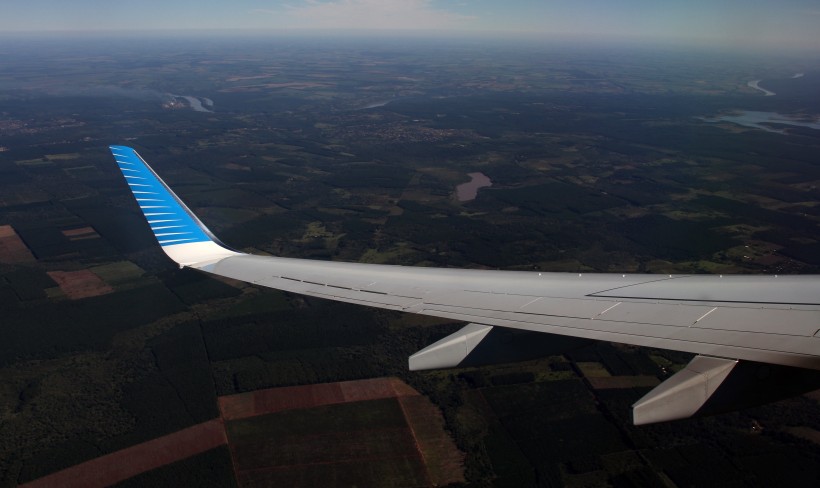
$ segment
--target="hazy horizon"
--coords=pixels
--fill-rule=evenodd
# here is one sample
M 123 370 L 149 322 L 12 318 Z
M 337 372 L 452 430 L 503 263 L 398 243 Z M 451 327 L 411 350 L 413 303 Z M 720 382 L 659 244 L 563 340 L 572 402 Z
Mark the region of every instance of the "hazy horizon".
M 97 47 L 104 51 L 126 42 L 137 43 L 131 47 L 137 50 L 165 42 L 179 43 L 267 42 L 281 41 L 320 46 L 331 43 L 335 45 L 377 49 L 429 47 L 444 48 L 484 45 L 491 48 L 580 51 L 665 53 L 756 59 L 788 59 L 804 64 L 820 58 L 820 48 L 811 49 L 782 46 L 736 45 L 716 45 L 706 42 L 671 40 L 648 42 L 642 39 L 626 38 L 538 37 L 517 35 L 479 35 L 468 33 L 461 35 L 449 35 L 427 31 L 406 31 L 387 33 L 369 31 L 307 30 L 276 31 L 226 29 L 218 30 L 195 29 L 178 31 L 157 29 L 136 31 L 30 31 L 0 32 L 0 39 L 6 40 L 6 46 L 0 46 L 0 54 L 16 52 L 23 48 L 27 51 L 54 45 L 70 48 L 74 46 Z
M 722 50 L 743 49 L 820 51 L 820 31 L 815 27 L 820 18 L 820 8 L 806 0 L 712 2 L 697 0 L 681 5 L 662 5 L 646 0 L 566 2 L 548 2 L 536 0 L 513 0 L 503 4 L 485 0 L 309 0 L 273 1 L 249 0 L 238 7 L 213 1 L 164 3 L 154 0 L 125 5 L 97 0 L 79 0 L 69 3 L 52 0 L 31 0 L 4 9 L 0 18 L 0 36 L 60 35 L 76 36 L 105 35 L 129 36 L 144 33 L 186 37 L 206 33 L 211 35 L 336 36 L 375 37 L 393 36 L 489 39 L 519 39 L 596 42 L 613 41 L 702 46 Z

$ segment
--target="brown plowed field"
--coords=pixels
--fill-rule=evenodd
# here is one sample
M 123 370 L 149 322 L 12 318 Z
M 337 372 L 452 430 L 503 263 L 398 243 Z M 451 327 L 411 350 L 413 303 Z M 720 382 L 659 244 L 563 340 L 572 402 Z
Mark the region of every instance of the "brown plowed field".
M 88 239 L 93 239 L 100 238 L 99 234 L 90 226 L 76 229 L 63 230 L 61 233 L 72 241 Z
M 366 380 L 277 388 L 222 397 L 218 399 L 223 417 L 94 459 L 22 485 L 20 487 L 96 487 L 109 486 L 146 472 L 197 455 L 225 444 L 230 448 L 237 482 L 244 487 L 267 486 L 427 486 L 463 482 L 463 455 L 443 429 L 444 424 L 440 411 L 425 397 L 397 378 L 379 378 Z
M 199 454 L 225 444 L 227 441 L 222 420 L 214 419 L 159 438 L 154 439 L 83 463 L 18 486 L 24 488 L 59 487 L 63 488 L 78 487 L 88 488 L 109 486 L 150 470 Z
M 312 408 L 318 406 L 412 395 L 417 396 L 418 392 L 396 378 L 377 378 L 364 380 L 275 388 L 219 397 L 219 407 L 223 417 L 226 421 L 288 410 Z
M 36 260 L 24 243 L 10 225 L 2 225 L 0 228 L 0 263 L 13 264 L 35 262 Z
M 426 467 L 431 483 L 436 486 L 443 486 L 453 483 L 462 483 L 466 482 L 463 472 L 464 455 L 456 446 L 453 440 L 444 429 L 444 420 L 440 410 L 425 397 L 420 395 L 397 398 L 411 430 Z
M 219 398 L 220 406 L 226 425 L 238 483 L 243 487 L 270 486 L 425 486 L 464 482 L 463 467 L 464 456 L 444 430 L 444 421 L 440 411 L 425 397 L 396 377 L 270 389 Z
M 63 293 L 71 299 L 77 299 L 97 296 L 113 292 L 113 288 L 107 284 L 90 270 L 80 270 L 76 271 L 50 271 L 46 273 L 58 284 Z

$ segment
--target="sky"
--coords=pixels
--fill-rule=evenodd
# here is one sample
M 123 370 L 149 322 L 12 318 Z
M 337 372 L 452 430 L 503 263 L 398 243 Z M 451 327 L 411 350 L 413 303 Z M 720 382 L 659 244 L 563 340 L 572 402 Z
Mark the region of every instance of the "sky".
M 762 45 L 820 49 L 820 4 L 815 0 L 695 0 L 680 1 L 638 0 L 233 0 L 1 0 L 0 5 L 0 34 L 27 31 L 69 31 L 74 32 L 163 30 L 177 33 L 194 29 L 236 29 L 277 33 L 300 31 L 342 30 L 380 34 L 432 31 L 452 35 L 487 36 L 566 37 L 597 39 L 619 38 L 646 41 L 694 42 L 723 46 Z

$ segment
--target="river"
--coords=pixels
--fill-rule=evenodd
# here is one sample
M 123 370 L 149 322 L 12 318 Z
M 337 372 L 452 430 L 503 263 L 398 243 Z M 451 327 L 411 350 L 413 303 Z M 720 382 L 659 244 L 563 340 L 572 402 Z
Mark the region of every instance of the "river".
M 792 117 L 774 112 L 752 111 L 740 111 L 742 112 L 703 119 L 710 122 L 719 122 L 723 121 L 760 129 L 770 132 L 785 134 L 785 131 L 771 127 L 766 124 L 780 124 L 804 127 L 820 130 L 820 124 L 817 120 L 811 121 Z
M 189 105 L 194 111 L 212 113 L 213 101 L 207 98 L 201 98 L 190 96 L 176 95 L 172 94 L 170 95 L 176 98 L 181 98 L 187 101 Z M 208 107 L 204 106 L 207 105 Z
M 747 83 L 747 86 L 758 90 L 763 92 L 765 96 L 773 96 L 777 94 L 773 92 L 759 86 L 759 83 L 763 80 L 752 80 Z

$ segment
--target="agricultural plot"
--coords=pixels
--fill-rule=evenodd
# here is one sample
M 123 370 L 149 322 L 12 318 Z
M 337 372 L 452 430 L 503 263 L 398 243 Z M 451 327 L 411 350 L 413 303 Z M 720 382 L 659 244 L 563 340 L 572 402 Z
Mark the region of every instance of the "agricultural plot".
M 217 465 L 213 472 L 223 485 L 258 486 L 366 486 L 407 487 L 441 485 L 463 481 L 463 455 L 444 431 L 442 414 L 429 400 L 395 377 L 273 389 L 219 398 L 222 416 L 61 470 L 22 485 L 31 488 L 50 486 L 106 486 L 124 482 L 126 486 L 138 486 L 156 481 L 166 485 L 178 475 L 189 481 L 202 479 L 205 485 L 219 486 L 205 476 L 211 464 Z M 232 470 L 224 457 L 229 452 L 232 459 Z M 159 348 L 158 357 L 167 359 L 168 354 Z
M 243 486 L 294 486 L 298 485 L 321 486 L 335 485 L 341 482 L 370 486 L 420 486 L 428 485 L 423 460 L 415 445 L 411 430 L 407 426 L 397 399 L 382 399 L 355 403 L 331 405 L 309 409 L 295 410 L 229 422 L 226 427 L 239 483 Z
M 444 429 L 444 420 L 440 411 L 425 397 L 419 396 L 408 396 L 397 398 L 408 423 L 411 427 L 415 441 L 421 453 L 426 466 L 430 482 L 436 486 L 443 486 L 455 483 L 462 483 L 466 481 L 463 474 L 464 455 L 455 446 L 452 440 Z
M 576 365 L 593 389 L 615 389 L 632 388 L 653 387 L 659 384 L 660 380 L 654 375 L 622 375 L 612 376 L 602 363 L 596 362 L 577 362 Z
M 378 378 L 373 379 L 267 389 L 220 397 L 219 404 L 222 415 L 226 420 L 240 419 L 259 415 L 275 413 L 290 410 L 311 408 L 328 405 L 373 400 L 403 396 L 418 396 L 417 392 L 396 378 Z
M 394 377 L 368 380 L 278 388 L 219 398 L 239 486 L 428 486 L 463 481 L 463 456 L 443 429 L 443 419 L 438 409 L 416 391 Z
M 35 262 L 35 258 L 17 234 L 12 226 L 8 225 L 0 226 L 0 263 L 11 264 Z
M 76 271 L 51 271 L 47 273 L 59 286 L 63 293 L 68 297 L 73 300 L 103 295 L 115 291 L 112 287 L 107 284 L 98 276 L 89 270 L 78 270 Z
M 21 485 L 26 488 L 42 488 L 56 486 L 67 488 L 78 487 L 101 487 L 115 484 L 156 468 L 209 451 L 225 444 L 226 440 L 220 419 L 210 421 L 103 456 L 91 460 Z
M 80 228 L 63 230 L 62 233 L 65 236 L 71 241 L 75 241 L 89 239 L 96 239 L 100 238 L 99 234 L 90 226 Z
M 111 286 L 117 287 L 137 280 L 145 273 L 140 267 L 129 261 L 119 261 L 89 268 L 91 271 L 101 279 Z

